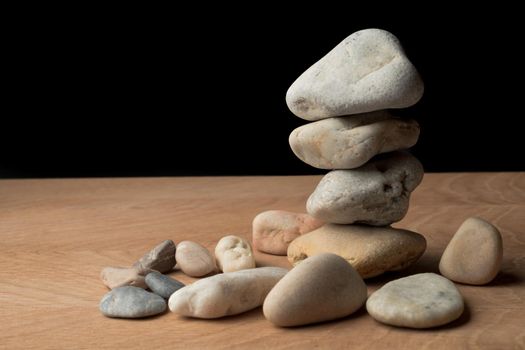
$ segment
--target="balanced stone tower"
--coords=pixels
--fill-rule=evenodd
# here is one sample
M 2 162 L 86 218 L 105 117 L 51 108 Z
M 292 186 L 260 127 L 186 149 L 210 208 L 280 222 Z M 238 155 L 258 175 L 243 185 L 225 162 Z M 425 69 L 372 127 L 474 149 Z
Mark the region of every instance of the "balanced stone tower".
M 426 248 L 426 239 L 418 233 L 390 227 L 392 223 L 399 221 L 407 214 L 411 192 L 420 184 L 424 173 L 421 163 L 406 151 L 417 142 L 420 130 L 417 121 L 397 118 L 393 109 L 409 107 L 419 101 L 424 91 L 423 81 L 414 66 L 408 59 L 398 39 L 387 31 L 376 29 L 365 29 L 352 34 L 301 75 L 287 91 L 286 101 L 289 108 L 296 116 L 312 122 L 293 130 L 289 139 L 290 145 L 296 156 L 306 163 L 316 168 L 330 170 L 322 179 L 307 201 L 307 213 L 326 224 L 293 240 L 288 247 L 288 259 L 294 266 L 311 255 L 329 252 L 343 256 L 365 279 L 385 272 L 405 268 L 417 260 Z

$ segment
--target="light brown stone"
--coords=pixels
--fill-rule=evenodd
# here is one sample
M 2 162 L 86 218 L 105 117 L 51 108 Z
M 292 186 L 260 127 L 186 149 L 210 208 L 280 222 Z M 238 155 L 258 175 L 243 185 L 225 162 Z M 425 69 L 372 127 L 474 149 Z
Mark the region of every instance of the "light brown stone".
M 104 284 L 110 289 L 112 289 L 123 286 L 132 286 L 142 288 L 147 288 L 145 281 L 145 277 L 140 274 L 138 270 L 134 268 L 116 267 L 105 267 L 101 272 L 100 277 Z
M 368 278 L 376 276 L 388 271 L 395 271 L 403 269 L 409 266 L 419 259 L 426 249 L 426 239 L 421 235 L 411 231 L 387 227 L 375 227 L 360 225 L 346 225 L 326 224 L 320 228 L 297 238 L 288 247 L 288 259 L 294 266 L 300 263 L 306 258 L 323 253 L 334 253 L 344 258 L 358 271 L 363 278 Z
M 365 302 L 367 295 L 367 288 L 362 279 L 352 266 L 339 256 L 332 254 L 320 254 L 307 259 L 291 271 L 275 285 L 266 298 L 263 305 L 263 313 L 268 320 L 278 326 L 296 326 L 336 319 L 349 315 L 359 309 Z
M 182 241 L 177 245 L 176 258 L 178 266 L 186 275 L 194 277 L 200 277 L 208 274 L 216 270 L 215 260 L 211 253 L 203 246 L 197 243 L 190 241 Z
M 449 243 L 444 252 L 440 261 L 439 268 L 442 275 L 454 281 L 467 284 L 480 285 L 486 284 L 493 280 L 500 270 L 503 254 L 503 247 L 501 234 L 496 227 L 486 221 L 475 217 L 471 217 L 462 224 Z
M 307 214 L 296 213 L 280 210 L 270 210 L 261 213 L 256 216 L 253 221 L 253 235 L 252 242 L 254 248 L 262 252 L 277 255 L 286 255 L 289 243 L 301 235 L 309 232 L 319 227 L 324 223 L 320 220 L 316 219 Z
M 395 118 L 387 111 L 377 111 L 358 115 L 325 119 L 304 125 L 296 129 L 290 134 L 289 141 L 291 147 L 296 156 L 306 163 L 314 167 L 322 169 L 351 169 L 360 167 L 377 154 L 410 148 L 417 142 L 419 134 L 419 124 L 413 120 L 406 120 Z

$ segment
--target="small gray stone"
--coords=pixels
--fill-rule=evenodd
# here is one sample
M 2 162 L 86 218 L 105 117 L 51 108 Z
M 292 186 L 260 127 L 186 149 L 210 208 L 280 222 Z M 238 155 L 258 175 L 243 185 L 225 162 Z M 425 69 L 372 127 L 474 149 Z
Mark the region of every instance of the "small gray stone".
M 139 318 L 151 316 L 164 312 L 166 308 L 166 303 L 163 298 L 153 293 L 148 292 L 141 288 L 129 286 L 125 286 L 116 288 L 104 295 L 100 302 L 99 307 L 102 314 L 108 317 L 123 318 Z
M 147 253 L 141 258 L 136 262 L 134 263 L 133 267 L 137 269 L 141 275 L 147 275 L 151 270 L 155 270 L 164 273 L 168 272 L 172 270 L 176 263 L 175 255 L 176 249 L 175 243 L 171 240 L 165 240 Z
M 167 299 L 176 291 L 181 288 L 185 286 L 182 282 L 171 278 L 156 271 L 153 271 L 146 276 L 145 281 L 146 284 L 152 292 L 163 297 L 163 298 Z
M 432 273 L 421 273 L 389 282 L 370 296 L 367 301 L 366 306 L 367 310 L 372 317 L 380 322 L 396 326 L 415 328 L 429 328 L 446 324 L 460 317 L 464 309 L 464 303 L 461 294 L 452 282 L 442 276 Z
M 377 156 L 366 164 L 358 168 L 349 170 L 338 170 L 332 171 L 325 175 L 307 201 L 307 212 L 314 217 L 329 223 L 344 224 L 360 223 L 377 226 L 384 226 L 400 220 L 405 216 L 408 210 L 410 194 L 420 184 L 424 173 L 422 165 L 416 158 L 405 152 L 393 152 Z

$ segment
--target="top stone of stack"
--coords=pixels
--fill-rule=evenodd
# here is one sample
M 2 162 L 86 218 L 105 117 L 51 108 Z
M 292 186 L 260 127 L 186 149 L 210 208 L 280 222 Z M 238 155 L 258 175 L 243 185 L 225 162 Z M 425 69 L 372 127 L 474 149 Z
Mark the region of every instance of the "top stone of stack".
M 332 117 L 362 113 L 384 109 L 408 107 L 417 103 L 423 94 L 424 87 L 423 82 L 415 68 L 406 56 L 398 39 L 392 34 L 386 31 L 378 29 L 367 29 L 353 33 L 307 70 L 294 82 L 287 92 L 286 101 L 289 108 L 295 115 L 306 120 L 314 121 Z

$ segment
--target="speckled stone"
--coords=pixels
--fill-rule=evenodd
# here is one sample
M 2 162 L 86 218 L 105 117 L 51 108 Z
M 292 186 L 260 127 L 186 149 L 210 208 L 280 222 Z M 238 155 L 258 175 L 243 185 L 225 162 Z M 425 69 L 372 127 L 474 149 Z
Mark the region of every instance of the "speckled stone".
M 313 216 L 328 223 L 345 224 L 359 223 L 377 226 L 384 226 L 400 220 L 406 215 L 409 205 L 410 194 L 421 182 L 424 172 L 421 163 L 414 157 L 406 152 L 397 151 L 376 156 L 369 162 L 361 167 L 349 170 L 334 170 L 325 175 L 307 201 L 307 212 Z
M 377 111 L 358 115 L 325 119 L 304 125 L 296 129 L 290 134 L 289 141 L 291 147 L 296 156 L 306 163 L 314 167 L 322 169 L 352 169 L 361 166 L 378 154 L 410 148 L 417 142 L 419 135 L 419 124 L 413 120 L 406 120 L 395 118 L 387 111 Z
M 146 275 L 145 282 L 151 291 L 160 296 L 167 299 L 176 291 L 181 288 L 185 286 L 183 283 L 168 276 L 162 274 L 156 271 L 154 271 Z
M 369 313 L 376 320 L 390 325 L 413 328 L 429 328 L 446 324 L 460 317 L 464 308 L 463 298 L 453 283 L 444 277 L 433 273 L 421 273 L 389 282 L 370 296 L 367 301 L 366 306 Z
M 312 121 L 326 118 L 394 108 L 403 108 L 416 104 L 423 94 L 424 86 L 419 74 L 407 57 L 398 39 L 392 34 L 384 30 L 376 29 L 366 29 L 354 33 L 346 38 L 332 50 L 302 74 L 289 88 L 286 95 L 286 101 L 289 108 L 294 114 L 301 118 Z
M 166 308 L 166 303 L 163 298 L 153 293 L 148 292 L 140 288 L 129 286 L 125 286 L 116 288 L 104 295 L 100 302 L 99 308 L 103 315 L 108 317 L 123 318 L 139 318 L 151 316 L 164 312 Z

